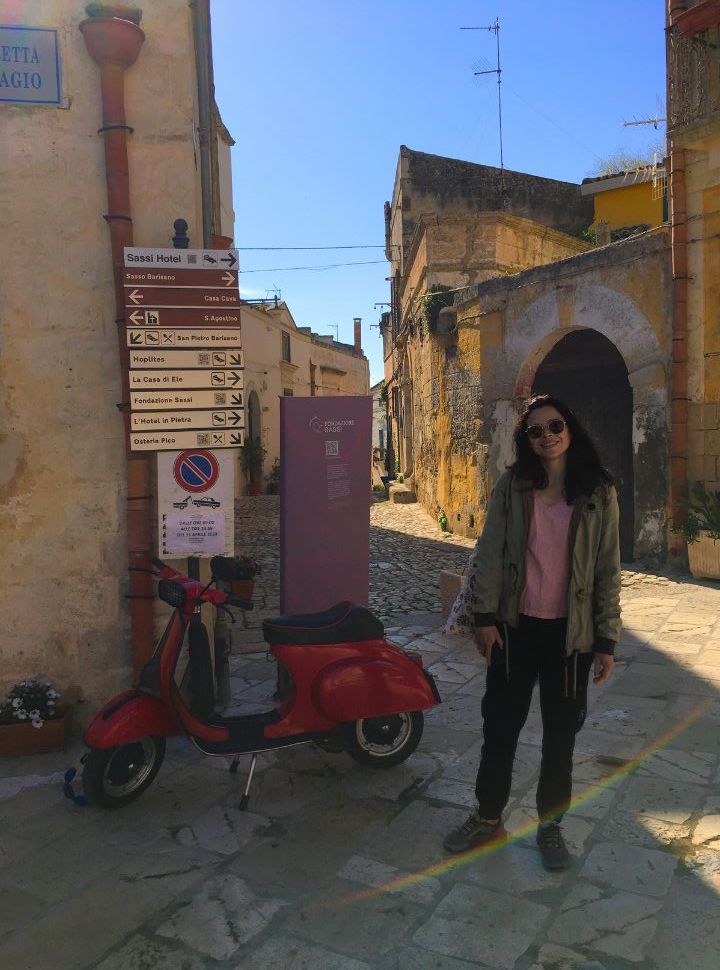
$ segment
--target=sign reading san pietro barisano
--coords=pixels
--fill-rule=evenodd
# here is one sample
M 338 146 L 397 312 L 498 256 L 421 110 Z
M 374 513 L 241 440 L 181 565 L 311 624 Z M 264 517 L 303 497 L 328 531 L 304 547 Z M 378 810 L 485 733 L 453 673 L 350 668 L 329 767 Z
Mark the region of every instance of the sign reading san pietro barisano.
M 61 100 L 60 67 L 57 33 L 55 29 L 23 26 L 0 25 L 0 102 L 46 104 L 59 104 Z

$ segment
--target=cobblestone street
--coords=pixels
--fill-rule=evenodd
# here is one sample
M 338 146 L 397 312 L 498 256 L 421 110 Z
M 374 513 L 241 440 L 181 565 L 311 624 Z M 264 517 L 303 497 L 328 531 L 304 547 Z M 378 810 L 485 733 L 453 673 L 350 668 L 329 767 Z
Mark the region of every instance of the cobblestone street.
M 411 759 L 391 771 L 374 771 L 310 745 L 260 757 L 248 812 L 237 810 L 248 758 L 237 776 L 229 775 L 225 759 L 203 759 L 184 741 L 172 741 L 158 779 L 138 801 L 115 813 L 73 806 L 59 792 L 61 772 L 81 751 L 0 761 L 0 966 L 29 970 L 556 970 L 716 970 L 720 945 L 720 633 L 718 584 L 628 571 L 623 578 L 624 627 L 614 676 L 603 688 L 591 688 L 587 723 L 577 738 L 574 803 L 563 825 L 574 858 L 571 870 L 557 875 L 543 871 L 535 846 L 534 794 L 540 755 L 539 711 L 533 706 L 519 746 L 512 794 L 505 821 L 512 838 L 502 850 L 458 859 L 442 851 L 442 835 L 463 819 L 473 802 L 473 785 L 481 741 L 480 704 L 486 672 L 471 643 L 441 634 L 436 580 L 441 566 L 463 567 L 473 542 L 444 535 L 420 507 L 377 503 L 371 510 L 371 596 L 392 640 L 419 649 L 438 684 L 444 703 L 426 714 L 423 740 Z M 233 699 L 244 712 L 269 707 L 276 675 L 258 635 L 260 620 L 278 609 L 277 498 L 263 497 L 238 503 L 238 552 L 258 556 L 264 568 L 256 587 L 257 610 L 234 632 Z

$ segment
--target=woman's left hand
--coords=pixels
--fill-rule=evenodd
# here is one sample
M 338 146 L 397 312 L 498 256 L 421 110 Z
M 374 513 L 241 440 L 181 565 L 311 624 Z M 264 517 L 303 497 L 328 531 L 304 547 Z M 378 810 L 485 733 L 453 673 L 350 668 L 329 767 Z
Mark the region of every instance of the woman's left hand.
M 610 678 L 614 668 L 614 656 L 607 654 L 595 653 L 593 667 L 593 684 L 600 685 L 604 683 Z

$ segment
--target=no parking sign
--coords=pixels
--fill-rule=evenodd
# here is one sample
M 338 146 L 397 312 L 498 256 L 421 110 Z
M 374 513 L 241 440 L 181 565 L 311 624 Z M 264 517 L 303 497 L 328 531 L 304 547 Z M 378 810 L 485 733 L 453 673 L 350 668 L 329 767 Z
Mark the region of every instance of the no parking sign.
M 193 449 L 180 452 L 158 452 L 158 548 L 160 557 L 196 556 L 204 558 L 219 554 L 234 555 L 234 454 L 231 450 L 215 452 L 201 449 Z

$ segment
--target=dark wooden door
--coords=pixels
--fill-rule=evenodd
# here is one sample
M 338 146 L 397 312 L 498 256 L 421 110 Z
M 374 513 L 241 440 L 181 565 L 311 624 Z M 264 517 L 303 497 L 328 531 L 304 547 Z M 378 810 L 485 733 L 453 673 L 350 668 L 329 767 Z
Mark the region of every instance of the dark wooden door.
M 626 562 L 632 561 L 634 542 L 634 494 L 632 438 L 632 390 L 622 356 L 612 342 L 595 330 L 586 329 L 571 332 L 557 343 L 538 368 L 533 385 L 533 393 L 551 393 L 567 403 L 593 438 L 603 462 L 615 478 L 619 494 L 621 558 Z

